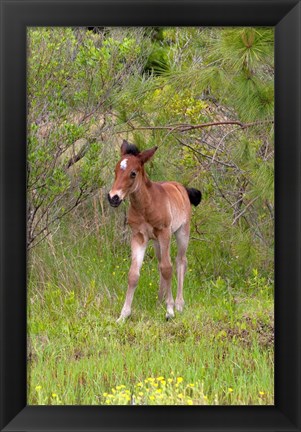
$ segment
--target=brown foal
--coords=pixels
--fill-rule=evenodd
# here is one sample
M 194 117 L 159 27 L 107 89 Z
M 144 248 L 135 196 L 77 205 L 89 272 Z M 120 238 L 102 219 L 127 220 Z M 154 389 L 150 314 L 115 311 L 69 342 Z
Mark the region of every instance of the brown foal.
M 166 299 L 167 310 L 166 315 L 167 319 L 174 317 L 174 305 L 177 311 L 182 311 L 184 306 L 183 291 L 183 283 L 187 265 L 186 252 L 189 240 L 191 209 L 191 204 L 198 205 L 201 200 L 201 192 L 195 189 L 187 189 L 178 182 L 152 182 L 147 176 L 144 169 L 144 165 L 154 154 L 158 147 L 156 147 L 140 152 L 135 145 L 130 144 L 124 140 L 121 147 L 121 159 L 117 164 L 115 170 L 115 181 L 108 197 L 111 206 L 116 207 L 129 195 L 130 205 L 128 215 L 128 222 L 132 231 L 131 247 L 132 253 L 132 259 L 128 279 L 128 287 L 125 302 L 118 321 L 124 321 L 131 313 L 131 306 L 135 290 L 137 285 L 146 248 L 149 240 L 153 239 L 156 255 L 159 262 L 160 279 L 159 300 Z M 174 232 L 178 248 L 176 261 L 177 267 L 177 277 L 178 285 L 176 299 L 174 303 L 171 286 L 172 278 L 172 265 L 170 257 L 170 248 L 171 236 Z

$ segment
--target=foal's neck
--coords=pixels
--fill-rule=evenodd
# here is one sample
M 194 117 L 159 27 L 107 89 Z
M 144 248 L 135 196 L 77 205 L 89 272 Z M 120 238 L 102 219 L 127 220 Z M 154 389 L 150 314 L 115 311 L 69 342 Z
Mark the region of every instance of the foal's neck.
M 144 172 L 143 175 L 137 188 L 134 192 L 129 195 L 131 205 L 134 209 L 140 213 L 145 213 L 146 208 L 150 205 L 152 198 L 151 199 L 151 194 L 152 182 L 148 178 Z

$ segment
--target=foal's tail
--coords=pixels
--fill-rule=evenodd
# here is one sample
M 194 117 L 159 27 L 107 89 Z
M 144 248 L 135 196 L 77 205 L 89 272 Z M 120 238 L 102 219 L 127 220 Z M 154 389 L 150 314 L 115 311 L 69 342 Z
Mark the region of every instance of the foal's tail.
M 199 190 L 192 188 L 185 188 L 188 194 L 191 205 L 192 204 L 195 206 L 199 205 L 199 202 L 200 204 L 202 198 L 202 194 Z

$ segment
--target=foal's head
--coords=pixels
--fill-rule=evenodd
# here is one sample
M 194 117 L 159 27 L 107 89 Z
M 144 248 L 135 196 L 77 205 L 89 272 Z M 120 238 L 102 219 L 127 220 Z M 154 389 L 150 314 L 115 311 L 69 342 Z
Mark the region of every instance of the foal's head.
M 157 149 L 156 147 L 140 152 L 136 146 L 128 143 L 127 141 L 123 140 L 121 147 L 121 158 L 115 168 L 115 180 L 112 188 L 108 195 L 108 199 L 111 206 L 118 207 L 122 201 L 130 194 L 136 191 L 144 180 L 145 180 L 144 165 L 153 155 Z

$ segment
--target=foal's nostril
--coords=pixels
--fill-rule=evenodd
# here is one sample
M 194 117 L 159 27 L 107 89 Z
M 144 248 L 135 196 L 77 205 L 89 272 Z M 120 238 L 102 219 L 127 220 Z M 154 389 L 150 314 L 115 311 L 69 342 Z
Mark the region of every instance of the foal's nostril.
M 112 206 L 118 206 L 121 202 L 121 201 L 118 195 L 115 194 L 112 198 L 110 195 L 111 194 L 108 194 L 108 198 L 109 202 Z

